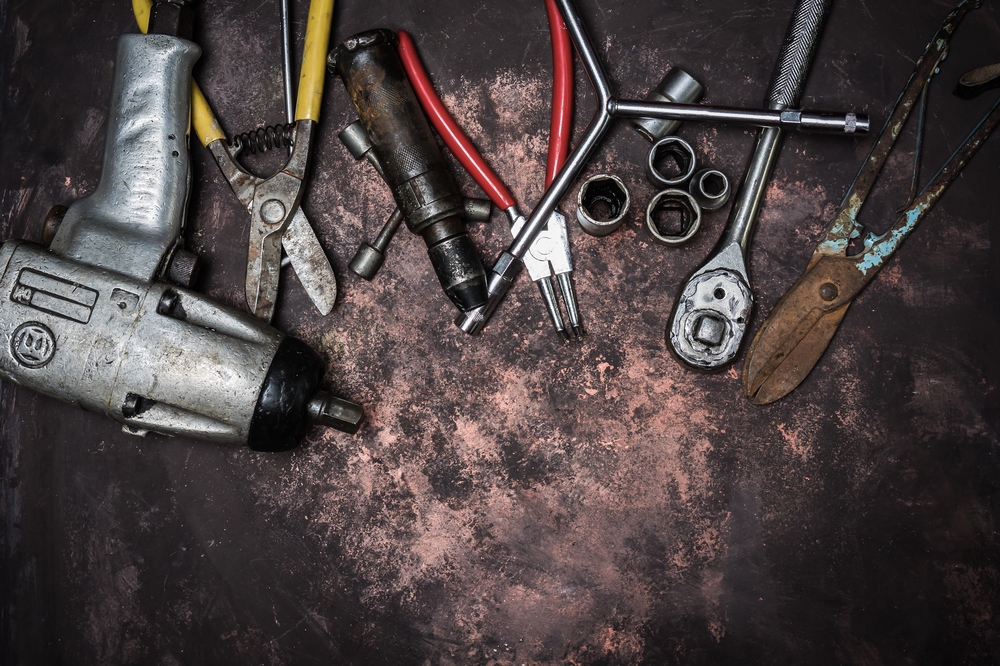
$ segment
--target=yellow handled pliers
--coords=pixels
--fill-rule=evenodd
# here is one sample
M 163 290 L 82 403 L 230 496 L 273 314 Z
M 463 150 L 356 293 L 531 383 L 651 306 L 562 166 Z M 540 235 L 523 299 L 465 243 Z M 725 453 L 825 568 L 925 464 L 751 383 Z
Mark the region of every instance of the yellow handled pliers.
M 274 314 L 283 246 L 303 286 L 318 309 L 325 315 L 332 309 L 336 296 L 336 281 L 332 268 L 300 206 L 311 149 L 311 142 L 319 115 L 325 77 L 325 62 L 330 36 L 334 0 L 311 0 L 298 90 L 291 153 L 283 168 L 269 178 L 263 179 L 251 174 L 235 161 L 239 149 L 230 147 L 216 117 L 197 83 L 192 80 L 192 116 L 194 128 L 199 140 L 212 154 L 234 192 L 251 216 L 250 235 L 245 286 L 248 306 L 256 316 L 269 321 Z M 139 27 L 144 33 L 147 29 L 152 0 L 133 0 L 133 7 Z

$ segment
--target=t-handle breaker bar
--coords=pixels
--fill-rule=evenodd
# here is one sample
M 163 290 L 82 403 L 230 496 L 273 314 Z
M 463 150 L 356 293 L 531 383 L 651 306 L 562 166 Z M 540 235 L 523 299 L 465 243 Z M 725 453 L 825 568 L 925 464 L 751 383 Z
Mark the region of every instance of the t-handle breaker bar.
M 620 100 L 615 98 L 580 18 L 570 0 L 556 0 L 566 26 L 597 96 L 597 111 L 584 135 L 544 194 L 525 226 L 507 249 L 500 254 L 491 271 L 488 280 L 489 301 L 481 307 L 462 314 L 454 322 L 467 334 L 475 334 L 483 329 L 523 265 L 521 260 L 580 171 L 615 117 L 671 119 L 685 121 L 713 122 L 816 132 L 835 132 L 847 135 L 865 135 L 869 129 L 869 118 L 865 115 L 851 113 L 841 114 L 816 113 L 797 110 L 761 110 Z

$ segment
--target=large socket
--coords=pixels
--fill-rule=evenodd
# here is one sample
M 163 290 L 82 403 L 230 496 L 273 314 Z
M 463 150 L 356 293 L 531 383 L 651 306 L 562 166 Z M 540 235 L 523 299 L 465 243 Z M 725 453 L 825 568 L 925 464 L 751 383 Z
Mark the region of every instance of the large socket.
M 385 28 L 354 34 L 330 52 L 328 64 L 343 80 L 397 204 L 410 231 L 424 238 L 432 264 L 445 292 L 455 305 L 464 312 L 484 305 L 488 299 L 485 271 L 462 219 L 463 199 L 446 165 L 423 112 L 402 67 L 395 49 L 395 34 Z

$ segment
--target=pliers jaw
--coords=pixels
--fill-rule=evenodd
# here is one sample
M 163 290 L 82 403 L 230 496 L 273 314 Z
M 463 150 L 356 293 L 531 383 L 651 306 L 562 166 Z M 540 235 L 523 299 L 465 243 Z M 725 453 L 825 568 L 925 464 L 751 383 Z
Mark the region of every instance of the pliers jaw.
M 580 319 L 579 309 L 571 277 L 573 268 L 565 217 L 560 211 L 556 210 L 550 216 L 545 228 L 536 237 L 522 259 L 530 277 L 537 285 L 556 332 L 567 342 L 572 336 L 581 337 L 585 334 Z M 512 221 L 512 235 L 516 238 L 526 223 L 524 216 L 513 207 L 507 211 Z M 555 282 L 560 286 L 569 324 L 568 331 L 561 314 L 556 293 Z
M 273 317 L 277 296 L 281 259 L 282 237 L 299 209 L 309 162 L 311 142 L 316 123 L 311 120 L 299 120 L 295 126 L 292 152 L 283 168 L 268 179 L 262 179 L 246 171 L 235 159 L 236 152 L 222 140 L 213 141 L 208 147 L 234 192 L 251 216 L 245 290 L 248 306 L 255 315 L 267 321 Z
M 564 322 L 559 307 L 555 288 L 551 277 L 545 277 L 535 281 L 538 286 L 556 332 L 561 336 L 564 341 L 570 341 L 573 337 L 582 338 L 585 334 L 580 317 L 575 291 L 570 273 L 560 273 L 555 276 L 561 292 L 566 310 L 569 329 Z
M 462 313 L 455 320 L 454 324 L 467 334 L 474 335 L 481 331 L 508 290 L 510 285 L 520 272 L 524 265 L 522 259 L 509 252 L 503 251 L 487 277 L 488 283 L 487 287 L 489 296 L 487 304 Z

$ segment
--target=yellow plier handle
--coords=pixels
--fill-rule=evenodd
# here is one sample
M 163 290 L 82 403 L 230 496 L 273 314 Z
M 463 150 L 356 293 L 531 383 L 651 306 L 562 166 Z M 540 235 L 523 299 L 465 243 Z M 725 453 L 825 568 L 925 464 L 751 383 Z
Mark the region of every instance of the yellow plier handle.
M 306 32 L 304 51 L 296 102 L 296 121 L 303 120 L 318 121 L 325 80 L 325 67 L 331 29 L 334 0 L 311 0 Z
M 306 32 L 306 38 L 296 105 L 294 146 L 283 168 L 265 180 L 249 173 L 238 164 L 216 117 L 197 84 L 192 79 L 192 123 L 199 140 L 212 154 L 237 197 L 250 214 L 249 242 L 245 285 L 247 304 L 255 315 L 269 321 L 273 314 L 276 301 L 282 249 L 286 230 L 299 239 L 288 252 L 293 264 L 312 269 L 313 265 L 329 264 L 299 207 L 309 160 L 311 139 L 319 116 L 325 75 L 325 62 L 331 28 L 334 0 L 311 0 Z M 310 289 L 305 280 L 303 284 L 324 314 L 332 308 L 336 286 Z M 141 31 L 147 32 L 153 0 L 133 0 L 133 9 Z M 334 273 L 330 269 L 320 276 L 335 285 Z M 306 256 L 306 262 L 296 262 L 295 253 Z
M 312 0 L 309 11 L 304 52 L 297 95 L 295 120 L 307 120 L 318 121 L 325 80 L 325 60 L 329 45 L 334 0 Z M 199 140 L 206 147 L 214 141 L 227 139 L 207 100 L 196 82 L 192 80 L 192 112 L 194 128 Z M 133 10 L 141 32 L 147 32 L 153 0 L 133 0 Z

